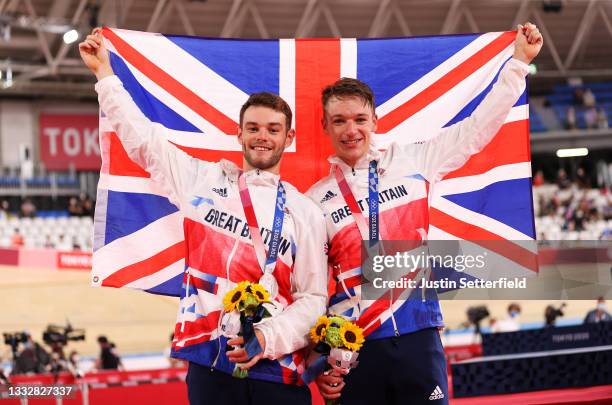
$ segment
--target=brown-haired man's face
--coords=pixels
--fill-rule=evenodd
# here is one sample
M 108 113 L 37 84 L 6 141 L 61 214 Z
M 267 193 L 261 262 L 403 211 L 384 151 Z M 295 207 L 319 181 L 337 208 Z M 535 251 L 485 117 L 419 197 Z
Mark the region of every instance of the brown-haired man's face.
M 238 134 L 238 140 L 242 146 L 244 158 L 247 165 L 246 169 L 255 169 L 268 170 L 278 173 L 280 162 L 284 149 L 292 144 L 294 136 L 294 130 L 287 128 L 285 115 L 268 107 L 260 106 L 251 106 L 244 112 L 242 124 Z
M 325 132 L 329 136 L 337 156 L 350 166 L 354 166 L 360 158 L 366 155 L 369 148 L 371 137 L 377 127 L 377 118 L 371 107 L 361 99 L 357 97 L 342 97 L 344 98 L 331 97 L 328 101 L 324 109 L 323 127 Z

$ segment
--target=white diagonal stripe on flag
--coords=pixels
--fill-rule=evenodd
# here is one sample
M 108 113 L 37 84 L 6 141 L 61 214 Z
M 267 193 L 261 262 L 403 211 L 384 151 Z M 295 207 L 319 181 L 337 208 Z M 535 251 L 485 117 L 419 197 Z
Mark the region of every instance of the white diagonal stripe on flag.
M 477 52 L 503 34 L 498 31 L 493 33 L 487 33 L 482 35 L 463 48 L 441 64 L 429 72 L 414 83 L 387 101 L 376 108 L 376 112 L 379 118 L 384 116 L 409 100 L 430 86 L 439 79 L 448 73 Z
M 97 250 L 93 258 L 93 266 L 96 270 L 96 274 L 100 277 L 101 281 L 115 272 L 132 264 L 140 262 L 169 247 L 184 240 L 183 227 L 182 229 L 183 215 L 179 212 L 175 212 L 159 219 L 133 233 L 117 239 Z M 147 246 L 146 250 L 142 249 L 142 246 Z M 130 251 L 130 256 L 125 253 Z M 151 239 L 151 235 L 157 236 Z
M 494 168 L 484 173 L 478 175 L 453 178 L 435 183 L 432 187 L 433 198 L 438 198 L 441 196 L 461 193 L 465 193 L 480 190 L 492 184 L 502 181 L 520 179 L 525 179 L 531 177 L 531 166 L 530 162 L 524 162 L 494 167 Z
M 116 29 L 112 29 L 115 33 L 153 63 L 173 77 L 180 77 L 182 84 L 207 102 L 232 119 L 239 116 L 240 107 L 248 97 L 246 93 L 231 83 L 167 38 L 160 34 L 143 35 L 139 32 Z
M 148 276 L 143 277 L 125 285 L 126 288 L 146 290 L 153 288 L 184 272 L 184 259 L 180 259 L 180 260 Z
M 498 73 L 500 64 L 511 55 L 512 46 L 508 46 L 505 50 L 489 61 L 469 76 L 450 89 L 440 97 L 434 100 L 415 114 L 392 129 L 388 134 L 376 135 L 376 142 L 385 149 L 393 141 L 402 144 L 428 140 L 436 136 L 443 127 L 452 119 L 471 101 L 490 84 Z
M 534 240 L 531 237 L 501 222 L 476 212 L 469 210 L 442 197 L 434 197 L 432 200 L 431 206 L 447 214 L 467 223 L 474 225 L 496 234 L 505 239 L 510 240 Z

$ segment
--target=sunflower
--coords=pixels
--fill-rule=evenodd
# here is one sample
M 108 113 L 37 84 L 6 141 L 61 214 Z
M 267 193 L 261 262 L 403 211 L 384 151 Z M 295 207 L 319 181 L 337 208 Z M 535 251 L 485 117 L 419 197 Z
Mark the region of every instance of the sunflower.
M 236 309 L 242 300 L 244 299 L 246 294 L 246 290 L 251 284 L 247 281 L 242 281 L 233 289 L 228 292 L 224 297 L 223 302 L 224 308 L 226 312 L 230 312 Z
M 320 316 L 315 325 L 310 330 L 310 334 L 311 338 L 314 343 L 318 343 L 325 337 L 327 328 L 329 327 L 330 323 L 329 319 L 325 316 Z
M 257 283 L 253 283 L 250 287 L 251 292 L 257 299 L 259 303 L 261 303 L 268 302 L 270 294 L 269 293 L 263 286 Z
M 358 351 L 361 347 L 364 341 L 363 331 L 360 327 L 352 323 L 347 321 L 341 326 L 340 330 L 340 334 L 342 339 L 343 345 L 348 349 L 354 351 Z

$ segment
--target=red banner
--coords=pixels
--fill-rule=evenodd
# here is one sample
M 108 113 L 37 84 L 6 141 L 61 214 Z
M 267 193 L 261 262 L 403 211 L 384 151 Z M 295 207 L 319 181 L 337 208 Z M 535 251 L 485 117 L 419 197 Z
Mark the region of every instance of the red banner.
M 40 156 L 47 169 L 58 170 L 64 170 L 72 166 L 78 170 L 98 170 L 101 164 L 98 134 L 98 114 L 59 114 L 41 113 L 39 125 L 40 131 Z
M 92 253 L 88 252 L 58 252 L 57 257 L 57 268 L 62 269 L 85 269 L 89 270 L 92 266 Z

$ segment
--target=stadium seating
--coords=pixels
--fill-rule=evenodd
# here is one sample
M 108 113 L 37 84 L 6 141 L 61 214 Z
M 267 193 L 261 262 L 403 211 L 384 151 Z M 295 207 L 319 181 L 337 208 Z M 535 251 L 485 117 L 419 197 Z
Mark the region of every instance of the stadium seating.
M 23 236 L 23 245 L 26 247 L 52 247 L 62 250 L 71 250 L 75 247 L 85 251 L 91 251 L 92 247 L 93 221 L 91 217 L 44 216 L 34 218 L 0 218 L 0 247 L 10 247 L 13 242 L 13 237 L 17 231 Z
M 576 88 L 568 85 L 556 85 L 553 89 L 553 93 L 546 97 L 557 117 L 561 123 L 565 123 L 568 108 L 574 105 L 574 92 Z M 612 117 L 612 83 L 608 82 L 592 83 L 584 84 L 583 88 L 589 88 L 593 93 L 596 99 L 596 107 L 604 109 L 608 117 Z M 574 106 L 576 113 L 576 128 L 587 128 L 584 116 L 586 107 Z

